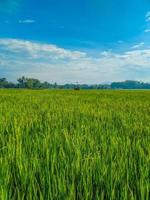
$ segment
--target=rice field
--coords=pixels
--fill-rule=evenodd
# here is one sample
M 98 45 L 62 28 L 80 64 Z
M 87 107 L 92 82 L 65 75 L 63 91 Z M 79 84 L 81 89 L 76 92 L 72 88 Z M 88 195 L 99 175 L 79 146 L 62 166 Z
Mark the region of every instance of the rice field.
M 140 91 L 136 90 L 132 91 L 97 91 L 45 90 L 11 90 L 0 90 L 0 199 L 4 200 L 16 199 L 23 200 L 37 199 L 44 200 L 150 200 L 150 91 Z

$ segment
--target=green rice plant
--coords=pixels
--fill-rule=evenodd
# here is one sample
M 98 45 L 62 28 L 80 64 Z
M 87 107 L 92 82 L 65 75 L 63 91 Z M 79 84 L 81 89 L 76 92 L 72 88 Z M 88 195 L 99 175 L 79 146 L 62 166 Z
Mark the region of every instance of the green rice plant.
M 127 91 L 95 90 L 87 91 L 57 90 L 16 90 L 0 90 L 0 199 L 5 200 L 14 199 L 25 200 L 23 199 L 58 200 L 150 200 L 150 91 Z

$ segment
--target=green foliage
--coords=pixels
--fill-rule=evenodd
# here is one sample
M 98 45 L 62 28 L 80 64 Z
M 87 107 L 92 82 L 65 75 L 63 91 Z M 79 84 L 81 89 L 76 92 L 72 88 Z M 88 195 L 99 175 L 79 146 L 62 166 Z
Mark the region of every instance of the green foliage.
M 6 78 L 0 78 L 0 88 L 15 88 L 16 86 L 14 83 L 8 82 Z
M 42 87 L 42 83 L 37 79 L 23 77 L 18 79 L 19 85 L 18 84 L 19 88 L 37 89 Z
M 45 90 L 41 91 L 19 90 L 1 90 L 0 93 L 0 192 L 0 199 L 4 200 L 15 199 L 65 200 L 141 200 L 150 200 L 150 91 L 85 91 Z
M 52 84 L 47 82 L 41 82 L 40 80 L 33 78 L 28 78 L 23 76 L 17 80 L 19 82 L 17 83 L 12 83 L 7 81 L 6 78 L 0 78 L 0 88 L 17 88 L 36 89 L 73 89 L 77 90 L 84 89 L 150 89 L 150 83 L 146 83 L 135 81 L 129 80 L 122 82 L 114 82 L 110 84 L 95 84 L 91 85 L 85 84 L 68 84 L 60 85 L 56 83 Z
M 120 89 L 118 88 L 123 89 L 150 89 L 150 84 L 149 83 L 145 83 L 137 81 L 127 80 L 128 81 L 120 82 L 115 82 L 111 84 L 111 88 L 114 89 Z

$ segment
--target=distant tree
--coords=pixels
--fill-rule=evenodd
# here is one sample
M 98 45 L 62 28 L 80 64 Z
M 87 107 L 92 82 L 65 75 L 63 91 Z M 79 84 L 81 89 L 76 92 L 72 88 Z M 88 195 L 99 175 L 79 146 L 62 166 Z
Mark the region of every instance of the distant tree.
M 51 84 L 45 81 L 46 82 L 42 83 L 41 87 L 44 89 L 49 88 L 51 88 Z
M 58 86 L 56 82 L 54 84 L 54 88 L 57 88 Z
M 18 82 L 18 84 L 19 88 L 23 88 L 34 89 L 42 88 L 42 83 L 37 79 L 31 78 L 27 78 L 23 76 L 24 77 L 22 77 L 17 80 Z
M 111 83 L 111 88 L 114 89 L 150 89 L 150 84 L 137 81 L 127 80 L 123 82 L 115 82 Z
M 20 88 L 25 88 L 26 84 L 25 86 L 26 80 L 27 79 L 23 76 L 17 80 L 18 82 L 19 89 Z
M 8 82 L 6 78 L 0 78 L 0 88 L 18 88 L 37 89 L 50 89 L 52 88 L 57 89 L 55 88 L 64 89 L 73 89 L 77 90 L 82 89 L 150 89 L 150 83 L 139 82 L 139 81 L 128 80 L 121 82 L 113 82 L 110 84 L 95 84 L 91 85 L 85 84 L 68 84 L 60 85 L 56 83 L 52 84 L 48 82 L 40 82 L 40 80 L 33 78 L 28 78 L 23 76 L 17 80 L 19 82 L 17 83 Z
M 26 88 L 35 89 L 41 88 L 42 86 L 40 85 L 42 85 L 40 81 L 38 79 L 28 78 L 27 77 L 26 81 L 25 85 L 26 83 Z
M 8 82 L 6 78 L 0 78 L 0 88 L 6 88 L 8 84 Z

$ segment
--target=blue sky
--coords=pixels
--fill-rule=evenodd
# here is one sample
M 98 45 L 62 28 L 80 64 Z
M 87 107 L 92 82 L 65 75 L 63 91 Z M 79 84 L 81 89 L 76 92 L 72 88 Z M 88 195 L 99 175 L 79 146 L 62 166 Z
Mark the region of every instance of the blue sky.
M 6 77 L 10 80 L 15 80 L 17 77 L 22 75 L 39 78 L 40 80 L 44 80 L 61 83 L 68 82 L 95 83 L 118 81 L 130 79 L 146 81 L 150 81 L 150 0 L 60 0 L 0 0 L 0 75 Z

